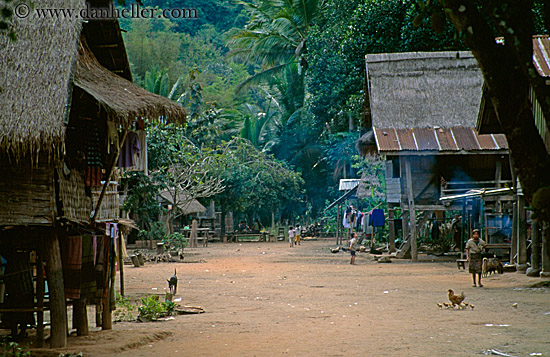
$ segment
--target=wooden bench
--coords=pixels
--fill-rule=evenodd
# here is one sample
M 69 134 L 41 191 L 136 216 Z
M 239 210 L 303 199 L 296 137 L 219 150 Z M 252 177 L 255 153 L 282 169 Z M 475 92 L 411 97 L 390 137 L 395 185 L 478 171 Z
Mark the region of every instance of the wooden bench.
M 230 236 L 228 233 L 228 241 L 233 242 L 245 241 L 254 242 L 267 241 L 268 234 L 267 232 L 259 233 L 244 233 L 233 232 Z
M 467 259 L 457 259 L 456 261 L 457 263 L 457 267 L 459 271 L 461 268 L 465 270 L 465 264 L 467 261 Z

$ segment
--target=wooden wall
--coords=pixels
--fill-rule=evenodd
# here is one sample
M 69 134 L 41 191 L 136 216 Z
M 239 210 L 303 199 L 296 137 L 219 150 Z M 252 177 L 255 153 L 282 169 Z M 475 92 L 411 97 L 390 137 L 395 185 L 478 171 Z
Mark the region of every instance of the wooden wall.
M 8 158 L 0 157 L 0 207 L 0 226 L 21 225 L 53 225 L 56 214 L 54 183 L 54 172 L 53 165 L 44 163 L 32 167 L 30 159 L 22 159 L 18 165 L 9 162 Z

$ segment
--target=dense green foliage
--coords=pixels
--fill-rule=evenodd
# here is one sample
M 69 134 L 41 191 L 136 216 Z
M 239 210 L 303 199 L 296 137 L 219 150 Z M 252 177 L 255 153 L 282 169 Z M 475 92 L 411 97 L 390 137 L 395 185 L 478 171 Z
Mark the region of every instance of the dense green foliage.
M 359 135 L 363 107 L 364 57 L 366 53 L 455 49 L 464 47 L 455 38 L 451 25 L 445 25 L 441 33 L 434 33 L 429 17 L 414 21 L 419 9 L 416 2 L 393 0 L 314 0 L 302 1 L 252 0 L 232 2 L 220 0 L 193 2 L 152 0 L 144 2 L 146 6 L 173 7 L 196 7 L 199 11 L 199 19 L 160 19 L 122 23 L 128 31 L 125 40 L 135 79 L 147 89 L 176 101 L 189 110 L 188 127 L 176 133 L 174 128 L 165 128 L 158 133 L 150 132 L 159 146 L 151 150 L 153 167 L 163 154 L 187 149 L 185 156 L 198 149 L 203 155 L 213 155 L 212 174 L 223 179 L 226 189 L 214 197 L 223 212 L 233 211 L 237 218 L 260 217 L 265 224 L 273 211 L 280 218 L 318 217 L 326 205 L 340 195 L 337 189 L 339 179 L 358 177 L 362 172 L 377 171 L 376 166 L 352 158 L 356 153 L 354 144 Z M 170 138 L 181 135 L 191 147 L 172 146 Z M 385 186 L 381 182 L 376 189 L 378 199 Z M 366 205 L 374 204 L 373 197 L 365 199 Z

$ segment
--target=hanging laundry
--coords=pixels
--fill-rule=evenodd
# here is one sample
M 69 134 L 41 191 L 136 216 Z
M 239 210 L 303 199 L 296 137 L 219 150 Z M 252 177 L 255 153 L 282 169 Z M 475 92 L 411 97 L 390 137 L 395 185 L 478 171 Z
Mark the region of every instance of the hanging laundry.
M 384 210 L 382 209 L 373 209 L 371 213 L 371 225 L 374 227 L 383 227 L 385 224 Z
M 131 167 L 135 165 L 134 154 L 140 151 L 139 140 L 138 136 L 136 132 L 128 132 L 126 138 L 125 142 L 124 142 L 120 152 L 118 161 L 117 166 L 126 168 Z
M 64 283 L 65 293 L 65 298 L 80 299 L 80 293 L 81 273 L 82 265 L 82 236 L 72 236 L 62 240 L 61 252 L 62 256 L 62 266 Z

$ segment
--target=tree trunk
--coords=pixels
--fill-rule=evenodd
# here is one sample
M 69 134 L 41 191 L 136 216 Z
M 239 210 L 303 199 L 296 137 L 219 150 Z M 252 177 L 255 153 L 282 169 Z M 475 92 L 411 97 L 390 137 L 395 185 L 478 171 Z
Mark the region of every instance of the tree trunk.
M 526 202 L 530 203 L 534 193 L 542 187 L 550 185 L 550 156 L 547 151 L 535 125 L 528 96 L 529 88 L 533 81 L 539 82 L 537 73 L 532 76 L 526 74 L 525 69 L 534 70 L 532 63 L 532 17 L 529 2 L 506 2 L 509 23 L 504 22 L 510 31 L 504 31 L 505 37 L 504 44 L 496 44 L 494 33 L 485 16 L 480 12 L 477 2 L 470 0 L 440 0 L 448 17 L 457 29 L 465 35 L 465 40 L 476 59 L 486 82 L 490 99 L 503 132 L 506 136 L 516 171 L 521 183 Z M 548 111 L 544 110 L 546 121 L 550 120 Z M 497 6 L 497 3 L 490 2 L 485 7 Z

